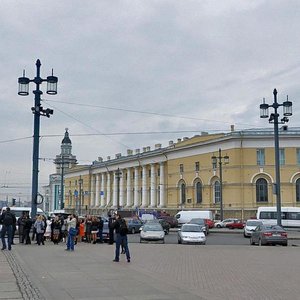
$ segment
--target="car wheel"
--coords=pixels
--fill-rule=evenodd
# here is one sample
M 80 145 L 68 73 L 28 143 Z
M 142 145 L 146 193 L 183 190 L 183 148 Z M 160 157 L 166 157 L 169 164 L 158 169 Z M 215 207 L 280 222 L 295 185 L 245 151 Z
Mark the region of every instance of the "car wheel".
M 287 242 L 282 245 L 284 246 L 288 246 L 288 242 Z
M 250 245 L 255 245 L 254 241 L 252 240 L 252 236 L 250 239 Z
M 215 227 L 220 228 L 221 228 L 221 224 L 220 226 L 219 224 Z
M 180 238 L 179 240 L 178 238 L 178 244 L 181 244 L 182 243 Z
M 244 232 L 244 236 L 246 239 L 247 236 Z
M 134 226 L 131 230 L 131 233 L 134 234 L 135 234 L 135 230 Z
M 258 244 L 260 246 L 262 246 L 263 245 L 261 239 L 259 239 Z

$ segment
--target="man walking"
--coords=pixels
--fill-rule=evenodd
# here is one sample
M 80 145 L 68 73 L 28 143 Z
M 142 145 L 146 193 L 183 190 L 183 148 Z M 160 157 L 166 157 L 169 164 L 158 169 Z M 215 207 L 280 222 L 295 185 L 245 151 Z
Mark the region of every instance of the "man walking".
M 130 252 L 129 252 L 127 236 L 128 230 L 127 225 L 125 220 L 121 218 L 120 214 L 117 214 L 116 219 L 116 220 L 113 225 L 114 228 L 116 233 L 116 240 L 115 257 L 114 262 L 119 262 L 120 250 L 120 246 L 123 245 L 125 250 L 127 261 L 129 263 L 131 258 L 130 257 Z
M 1 233 L 2 249 L 0 250 L 5 250 L 8 245 L 8 251 L 9 250 L 11 250 L 12 241 L 13 233 L 13 229 L 15 225 L 16 227 L 16 219 L 15 215 L 11 212 L 9 207 L 7 207 L 5 211 L 1 214 L 0 218 L 0 222 L 2 225 Z M 7 239 L 8 244 L 7 246 L 6 243 L 5 237 L 7 233 L 8 238 Z

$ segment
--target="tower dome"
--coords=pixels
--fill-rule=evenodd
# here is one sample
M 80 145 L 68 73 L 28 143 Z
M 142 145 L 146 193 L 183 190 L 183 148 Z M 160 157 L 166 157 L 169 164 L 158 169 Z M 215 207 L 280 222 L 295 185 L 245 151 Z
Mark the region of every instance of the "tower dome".
M 66 130 L 65 133 L 64 137 L 62 141 L 62 144 L 72 144 L 70 138 L 69 137 L 68 128 L 64 129 Z

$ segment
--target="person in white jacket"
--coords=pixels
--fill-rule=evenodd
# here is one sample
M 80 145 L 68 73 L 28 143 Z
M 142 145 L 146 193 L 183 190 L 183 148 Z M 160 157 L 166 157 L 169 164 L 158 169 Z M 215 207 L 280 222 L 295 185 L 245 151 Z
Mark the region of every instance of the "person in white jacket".
M 67 229 L 68 233 L 67 244 L 67 248 L 64 250 L 70 251 L 74 251 L 74 238 L 76 235 L 76 229 L 77 221 L 76 217 L 72 214 L 67 218 Z

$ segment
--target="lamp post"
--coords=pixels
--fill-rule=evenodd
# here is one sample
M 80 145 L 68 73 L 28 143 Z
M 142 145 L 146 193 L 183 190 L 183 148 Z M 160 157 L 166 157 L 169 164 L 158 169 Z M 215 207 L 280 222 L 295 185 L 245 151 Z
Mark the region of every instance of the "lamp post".
M 64 157 L 62 153 L 61 170 L 61 181 L 60 186 L 61 184 L 60 191 L 61 191 L 60 196 L 60 209 L 64 209 Z
M 219 149 L 218 154 L 218 156 L 213 155 L 211 158 L 212 160 L 213 169 L 215 170 L 217 168 L 217 164 L 219 164 L 219 170 L 220 188 L 220 218 L 222 222 L 223 220 L 223 188 L 222 169 L 222 164 L 228 164 L 229 162 L 229 156 L 225 155 L 226 156 L 222 156 L 222 152 L 221 149 Z
M 119 210 L 120 206 L 120 179 L 122 174 L 119 168 L 118 168 L 116 172 L 115 171 L 115 175 L 117 180 L 117 211 Z
M 286 100 L 281 104 L 277 102 L 277 91 L 275 88 L 273 91 L 274 99 L 274 103 L 270 105 L 266 103 L 264 98 L 263 102 L 260 106 L 260 118 L 270 118 L 269 119 L 269 123 L 274 123 L 274 135 L 275 157 L 275 169 L 276 179 L 275 188 L 277 212 L 277 225 L 281 226 L 281 199 L 280 176 L 280 171 L 279 148 L 279 140 L 278 125 L 287 123 L 289 121 L 288 117 L 292 115 L 292 102 L 288 100 L 288 95 Z M 283 119 L 279 120 L 278 108 L 283 105 Z M 269 107 L 274 108 L 274 113 L 271 113 L 269 117 L 269 113 L 268 111 Z
M 40 120 L 40 116 L 45 116 L 49 118 L 53 113 L 53 110 L 48 108 L 44 109 L 41 105 L 41 96 L 43 93 L 40 89 L 41 83 L 47 81 L 47 94 L 52 95 L 57 95 L 57 86 L 58 78 L 53 75 L 53 68 L 52 71 L 52 75 L 44 79 L 40 77 L 40 71 L 41 63 L 39 59 L 36 62 L 36 78 L 32 79 L 25 77 L 25 71 L 23 71 L 23 76 L 18 78 L 19 90 L 17 95 L 25 96 L 29 96 L 29 83 L 32 82 L 36 84 L 36 88 L 33 92 L 35 101 L 34 107 L 31 108 L 32 112 L 34 115 L 34 124 L 33 147 L 33 154 L 32 177 L 32 188 L 31 215 L 33 219 L 36 216 L 37 208 L 38 186 L 39 158 L 39 144 Z
M 78 180 L 79 184 L 79 208 L 78 212 L 79 210 L 79 215 L 81 215 L 82 211 L 82 191 L 83 179 L 82 179 L 80 174 L 80 179 Z

